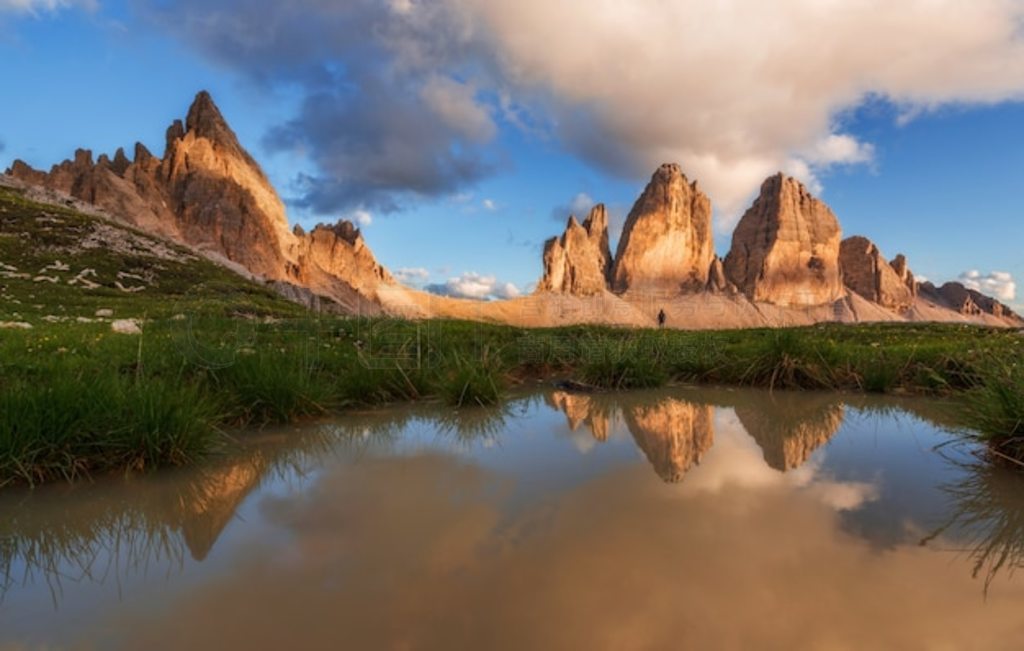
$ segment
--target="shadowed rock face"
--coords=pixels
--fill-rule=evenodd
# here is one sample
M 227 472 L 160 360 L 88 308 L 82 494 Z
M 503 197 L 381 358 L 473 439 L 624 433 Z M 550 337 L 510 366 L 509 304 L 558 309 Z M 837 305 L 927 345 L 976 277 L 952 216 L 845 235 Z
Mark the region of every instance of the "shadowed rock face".
M 377 263 L 352 223 L 342 222 L 330 227 L 322 226 L 310 234 L 289 230 L 284 204 L 255 160 L 246 152 L 207 92 L 197 94 L 184 123 L 176 120 L 167 130 L 164 158 L 157 159 L 142 145 L 137 143 L 133 162 L 119 149 L 111 160 L 103 154 L 95 164 L 90 151 L 78 150 L 73 160 L 55 165 L 49 173 L 37 171 L 17 160 L 8 173 L 26 182 L 61 192 L 92 204 L 127 223 L 223 258 L 264 279 L 299 284 L 345 304 L 364 298 L 374 300 L 378 286 L 393 283 L 391 276 Z
M 906 258 L 903 254 L 898 254 L 890 263 L 890 265 L 899 278 L 909 290 L 912 296 L 916 298 L 918 294 L 919 285 L 915 277 L 909 268 Z
M 840 227 L 831 210 L 822 202 L 812 196 L 800 182 L 780 174 L 765 180 L 758 198 L 741 219 L 733 235 L 731 249 L 724 262 L 726 276 L 751 300 L 785 306 L 812 306 L 833 303 L 844 295 L 839 266 Z
M 911 291 L 912 279 L 903 257 L 901 269 L 903 276 L 885 260 L 877 246 L 865 237 L 855 236 L 842 241 L 840 251 L 840 261 L 845 285 L 853 291 L 865 298 L 890 309 L 901 312 L 911 307 L 915 296 Z
M 798 468 L 808 460 L 813 452 L 826 443 L 837 433 L 843 422 L 844 406 L 829 396 L 811 397 L 803 393 L 781 393 L 760 395 L 735 406 L 736 414 L 745 429 L 755 440 L 761 448 L 766 462 L 773 468 L 784 472 Z
M 606 290 L 611 266 L 611 256 L 608 239 L 607 214 L 603 204 L 594 207 L 582 225 L 577 222 L 575 216 L 570 217 L 565 231 L 561 238 L 552 238 L 544 244 L 544 275 L 537 288 L 542 291 L 559 292 L 582 296 L 600 294 Z
M 612 276 L 612 290 L 618 292 L 640 290 L 673 293 L 704 290 L 714 257 L 710 199 L 683 175 L 677 164 L 660 166 L 630 212 L 617 248 Z
M 1009 307 L 995 299 L 968 288 L 957 282 L 949 282 L 937 288 L 931 283 L 922 283 L 919 287 L 920 295 L 961 314 L 969 316 L 982 314 L 1019 319 Z
M 666 482 L 675 483 L 681 481 L 687 472 L 701 461 L 702 457 L 712 446 L 714 440 L 713 417 L 713 407 L 709 405 L 699 405 L 675 399 L 665 399 L 655 405 L 640 405 L 624 409 L 626 425 L 637 444 L 660 477 Z

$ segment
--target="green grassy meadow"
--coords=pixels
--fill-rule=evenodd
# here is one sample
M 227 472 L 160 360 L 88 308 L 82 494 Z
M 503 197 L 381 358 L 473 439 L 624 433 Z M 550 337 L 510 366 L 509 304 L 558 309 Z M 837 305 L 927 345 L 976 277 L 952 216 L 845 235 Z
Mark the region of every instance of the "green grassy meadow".
M 438 400 L 460 410 L 499 402 L 509 387 L 568 379 L 598 389 L 629 389 L 679 383 L 946 395 L 959 423 L 990 442 L 995 458 L 1009 462 L 1024 458 L 1024 339 L 1018 332 L 956 325 L 822 325 L 804 328 L 705 332 L 617 329 L 589 326 L 529 330 L 483 323 L 351 318 L 313 314 L 240 277 L 180 248 L 150 256 L 151 238 L 71 211 L 35 204 L 10 191 L 0 190 L 0 465 L 0 486 L 76 479 L 112 471 L 139 471 L 193 463 L 225 447 L 242 429 L 338 414 L 354 408 L 413 400 Z M 114 319 L 136 319 L 142 334 L 118 334 L 111 329 Z M 117 229 L 118 246 L 81 247 L 111 229 Z M 89 269 L 90 286 L 69 282 Z

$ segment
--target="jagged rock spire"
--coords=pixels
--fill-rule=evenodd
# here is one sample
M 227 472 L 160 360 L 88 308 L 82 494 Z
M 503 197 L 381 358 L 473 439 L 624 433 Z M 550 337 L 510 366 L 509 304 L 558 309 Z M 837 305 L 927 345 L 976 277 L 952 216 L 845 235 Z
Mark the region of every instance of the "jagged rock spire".
M 585 221 L 581 225 L 574 216 L 570 216 L 564 234 L 559 238 L 552 238 L 544 244 L 544 275 L 538 286 L 539 291 L 563 292 L 578 295 L 589 295 L 598 294 L 606 290 L 611 261 L 608 233 L 607 213 L 604 204 L 599 204 L 593 208 Z

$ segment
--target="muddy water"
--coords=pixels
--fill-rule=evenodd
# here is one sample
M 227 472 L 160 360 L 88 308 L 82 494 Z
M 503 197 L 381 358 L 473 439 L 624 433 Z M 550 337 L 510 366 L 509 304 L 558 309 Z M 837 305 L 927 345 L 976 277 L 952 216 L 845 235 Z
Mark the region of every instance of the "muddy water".
M 237 453 L 199 470 L 0 495 L 0 649 L 122 648 L 127 649 L 751 649 L 1019 649 L 1024 647 L 1024 573 L 1012 574 L 1024 561 L 1024 478 L 978 463 L 971 448 L 944 429 L 942 404 L 822 394 L 676 389 L 660 392 L 595 396 L 548 393 L 522 397 L 496 410 L 455 412 L 427 406 L 362 414 L 296 431 L 265 432 Z

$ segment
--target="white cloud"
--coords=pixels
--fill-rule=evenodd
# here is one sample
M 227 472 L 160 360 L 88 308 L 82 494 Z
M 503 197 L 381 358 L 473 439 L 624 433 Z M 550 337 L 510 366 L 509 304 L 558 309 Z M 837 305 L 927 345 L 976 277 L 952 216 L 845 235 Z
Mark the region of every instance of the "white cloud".
M 359 209 L 352 212 L 348 218 L 351 221 L 357 224 L 361 227 L 366 227 L 372 225 L 373 221 L 373 217 L 371 213 L 363 209 Z
M 483 199 L 482 205 L 485 209 L 489 211 L 493 211 L 497 210 L 497 204 L 491 199 Z
M 0 0 L 0 13 L 13 13 L 37 15 L 44 12 L 52 12 L 72 8 L 81 8 L 91 11 L 98 9 L 99 3 L 95 0 Z
M 472 272 L 467 272 L 459 276 L 450 278 L 443 284 L 433 284 L 426 287 L 428 291 L 438 294 L 455 297 L 481 300 L 514 298 L 522 294 L 513 283 L 498 281 L 495 276 L 487 276 Z
M 585 218 L 597 203 L 591 196 L 584 192 L 580 192 L 570 201 L 566 204 L 560 205 L 552 209 L 551 217 L 560 222 L 565 222 L 571 214 L 580 219 Z
M 279 147 L 308 146 L 326 183 L 308 194 L 310 205 L 331 208 L 373 201 L 381 209 L 397 209 L 403 196 L 433 197 L 462 191 L 496 169 L 480 145 L 496 136 L 495 116 L 546 145 L 552 140 L 594 165 L 641 181 L 663 162 L 677 162 L 711 194 L 722 230 L 735 220 L 766 176 L 790 169 L 819 189 L 822 171 L 834 165 L 870 163 L 874 148 L 845 131 L 843 117 L 867 102 L 879 100 L 895 107 L 900 124 L 944 105 L 987 104 L 1024 98 L 1024 0 L 661 0 L 655 3 L 576 0 L 387 0 L 301 0 L 269 4 L 262 12 L 238 12 L 239 1 L 179 0 L 163 15 L 169 27 L 192 38 L 210 57 L 289 86 L 312 70 L 344 70 L 330 93 L 319 75 L 312 78 L 303 112 L 270 140 Z
M 977 270 L 970 270 L 961 274 L 958 279 L 965 287 L 975 290 L 1004 302 L 1013 302 L 1016 297 L 1016 284 L 1012 274 L 1006 272 L 994 271 L 986 275 Z
M 391 273 L 400 281 L 405 284 L 418 284 L 426 282 L 430 277 L 430 271 L 424 268 L 401 268 Z
M 873 148 L 840 131 L 839 116 L 875 96 L 899 106 L 904 117 L 948 103 L 988 103 L 1021 98 L 1024 87 L 1024 47 L 1018 27 L 1024 17 L 1024 3 L 1016 0 L 917 0 L 895 3 L 885 0 L 774 0 L 685 0 L 646 3 L 528 0 L 513 3 L 488 0 L 449 0 L 495 52 L 505 76 L 503 82 L 521 96 L 535 91 L 538 105 L 555 116 L 553 129 L 566 144 L 592 161 L 638 176 L 650 172 L 660 162 L 677 161 L 710 192 L 720 212 L 734 219 L 766 175 L 802 163 L 806 179 L 830 165 L 870 162 Z

